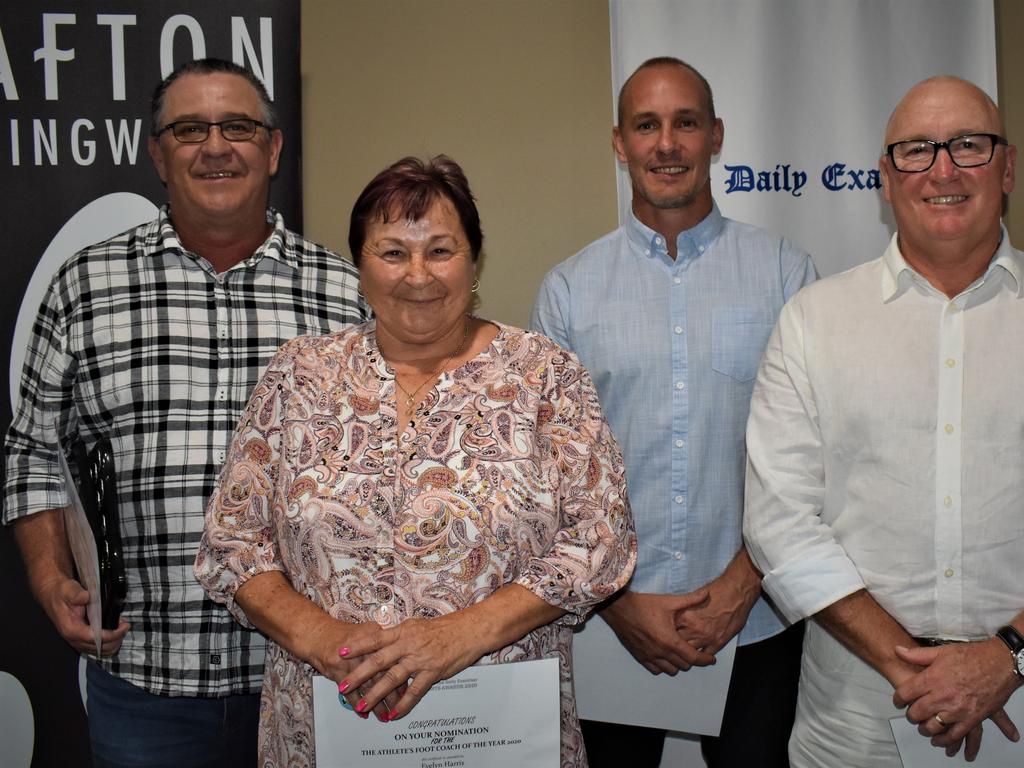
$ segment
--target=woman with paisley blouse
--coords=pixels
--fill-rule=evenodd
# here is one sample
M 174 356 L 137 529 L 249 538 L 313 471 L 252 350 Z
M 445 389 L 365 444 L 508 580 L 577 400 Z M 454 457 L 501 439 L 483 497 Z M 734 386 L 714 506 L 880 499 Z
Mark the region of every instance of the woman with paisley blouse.
M 571 684 L 571 630 L 593 606 L 624 586 L 634 568 L 636 547 L 620 452 L 603 418 L 591 379 L 575 358 L 544 337 L 470 315 L 482 238 L 478 213 L 461 167 L 442 155 L 425 162 L 408 157 L 379 173 L 361 193 L 352 211 L 349 244 L 375 321 L 326 336 L 300 337 L 282 346 L 250 398 L 207 513 L 206 528 L 195 571 L 210 596 L 269 637 L 259 729 L 261 766 L 312 764 L 312 673 L 335 679 L 356 711 L 389 721 L 407 715 L 433 684 L 470 666 L 551 657 L 561 659 L 561 766 L 586 766 Z

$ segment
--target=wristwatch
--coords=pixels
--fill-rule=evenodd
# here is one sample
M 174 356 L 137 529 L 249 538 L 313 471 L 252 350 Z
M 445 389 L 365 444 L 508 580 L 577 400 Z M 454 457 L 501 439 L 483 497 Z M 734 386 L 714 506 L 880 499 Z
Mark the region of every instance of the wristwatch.
M 1010 651 L 1013 658 L 1013 670 L 1015 675 L 1024 679 L 1024 638 L 1013 626 L 1007 625 L 997 629 L 996 635 L 1006 644 Z

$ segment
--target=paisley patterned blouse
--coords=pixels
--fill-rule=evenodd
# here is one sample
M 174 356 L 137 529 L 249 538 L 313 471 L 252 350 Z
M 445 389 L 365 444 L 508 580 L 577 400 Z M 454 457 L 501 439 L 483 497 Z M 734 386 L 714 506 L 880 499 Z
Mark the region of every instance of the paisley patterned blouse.
M 249 577 L 270 570 L 282 570 L 294 588 L 338 620 L 393 625 L 408 617 L 430 617 L 456 611 L 483 599 L 506 583 L 517 583 L 569 613 L 481 660 L 481 665 L 557 656 L 561 672 L 561 765 L 567 767 L 587 766 L 572 693 L 571 632 L 592 606 L 624 586 L 635 566 L 636 546 L 620 451 L 603 417 L 590 377 L 574 356 L 542 336 L 502 325 L 490 347 L 440 380 L 399 435 L 396 419 L 394 374 L 377 349 L 373 322 L 330 335 L 295 339 L 282 346 L 252 394 L 210 505 L 195 570 L 206 591 L 249 625 L 233 594 Z M 261 704 L 260 765 L 267 767 L 314 765 L 311 667 L 269 642 Z

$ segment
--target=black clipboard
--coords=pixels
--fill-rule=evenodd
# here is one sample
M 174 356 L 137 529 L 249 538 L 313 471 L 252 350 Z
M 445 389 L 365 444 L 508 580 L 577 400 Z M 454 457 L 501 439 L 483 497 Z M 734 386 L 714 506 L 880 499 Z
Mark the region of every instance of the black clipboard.
M 75 439 L 70 448 L 69 464 L 75 468 L 78 494 L 96 544 L 99 571 L 102 624 L 103 629 L 116 629 L 126 596 L 126 577 L 122 549 L 113 451 L 109 439 L 103 437 L 88 452 L 80 439 Z

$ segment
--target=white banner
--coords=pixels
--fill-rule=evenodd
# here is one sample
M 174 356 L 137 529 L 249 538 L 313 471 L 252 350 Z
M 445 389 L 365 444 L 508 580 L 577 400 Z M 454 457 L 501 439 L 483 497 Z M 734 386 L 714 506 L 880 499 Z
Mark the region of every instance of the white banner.
M 894 227 L 879 187 L 877 169 L 887 119 L 894 105 L 914 83 L 932 75 L 949 74 L 967 78 L 996 98 L 995 22 L 992 0 L 615 0 L 610 0 L 613 102 L 626 78 L 643 60 L 660 55 L 677 56 L 697 68 L 712 86 L 717 114 L 725 124 L 724 149 L 712 167 L 713 194 L 724 215 L 778 232 L 810 251 L 821 274 L 832 274 L 881 255 Z M 629 210 L 631 197 L 628 173 L 620 166 L 618 180 L 621 222 Z
M 952 74 L 973 81 L 995 99 L 997 95 L 995 27 L 993 0 L 610 0 L 613 124 L 616 99 L 624 80 L 648 57 L 674 55 L 700 70 L 712 87 L 717 115 L 724 120 L 724 146 L 711 169 L 712 192 L 724 215 L 781 233 L 810 252 L 821 275 L 838 272 L 881 255 L 895 226 L 880 190 L 877 169 L 888 115 L 910 86 L 931 75 Z M 666 743 L 662 765 L 701 765 L 697 741 L 677 735 Z M 617 172 L 620 223 L 626 220 L 631 202 L 630 179 L 622 165 Z

